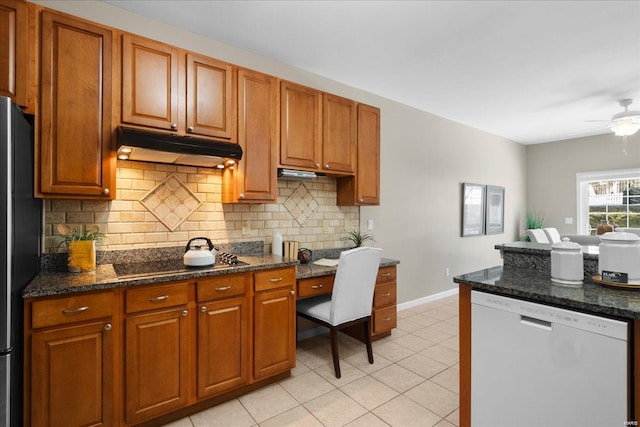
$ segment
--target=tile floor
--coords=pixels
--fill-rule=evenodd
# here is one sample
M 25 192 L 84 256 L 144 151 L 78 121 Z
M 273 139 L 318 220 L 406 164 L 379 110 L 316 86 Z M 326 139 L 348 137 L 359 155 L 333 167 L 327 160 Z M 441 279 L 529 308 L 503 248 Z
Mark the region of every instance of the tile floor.
M 455 295 L 398 312 L 398 326 L 389 337 L 373 342 L 374 365 L 368 364 L 364 344 L 340 333 L 339 347 L 341 360 L 342 379 L 335 379 L 328 336 L 322 335 L 298 342 L 297 363 L 291 377 L 228 402 L 167 425 L 171 427 L 183 427 L 320 426 L 354 426 L 445 427 L 458 425 L 459 407 L 458 297 Z

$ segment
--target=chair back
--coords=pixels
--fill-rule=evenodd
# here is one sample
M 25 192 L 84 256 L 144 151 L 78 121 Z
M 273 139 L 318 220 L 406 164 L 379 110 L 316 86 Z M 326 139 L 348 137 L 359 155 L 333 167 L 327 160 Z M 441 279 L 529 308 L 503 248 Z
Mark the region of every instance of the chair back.
M 552 227 L 548 228 L 543 228 L 543 230 L 551 244 L 556 243 L 561 241 L 561 238 L 559 233 L 557 229 Z
M 530 229 L 526 230 L 526 235 L 530 238 L 531 242 L 538 243 L 549 243 L 549 241 L 545 233 L 542 229 Z
M 331 325 L 337 325 L 364 317 L 371 314 L 374 290 L 382 252 L 380 248 L 361 247 L 341 252 L 331 297 L 330 320 Z

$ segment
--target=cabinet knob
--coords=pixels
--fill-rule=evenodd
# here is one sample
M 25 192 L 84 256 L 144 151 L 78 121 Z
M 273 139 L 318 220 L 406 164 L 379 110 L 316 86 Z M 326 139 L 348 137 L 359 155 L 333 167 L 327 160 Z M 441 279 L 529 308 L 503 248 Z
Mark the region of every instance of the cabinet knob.
M 173 130 L 177 130 L 177 122 L 176 124 L 175 122 L 171 124 L 171 129 Z
M 104 330 L 106 331 L 110 331 L 112 329 L 112 325 L 109 323 L 108 323 L 104 325 Z
M 188 315 L 188 309 L 187 311 L 186 309 L 182 311 L 182 316 L 184 317 Z
M 295 291 L 293 290 L 291 290 L 290 293 L 290 295 L 295 295 Z
M 325 164 L 324 167 L 324 169 L 329 169 L 330 167 L 330 165 L 329 164 Z
M 105 188 L 102 190 L 102 194 L 106 196 L 107 196 L 111 193 L 110 192 L 109 188 Z
M 364 201 L 363 197 L 362 199 L 361 197 L 358 201 L 361 203 L 365 202 Z
M 320 164 L 319 163 L 315 163 L 315 167 L 318 168 L 320 167 Z
M 187 128 L 187 132 L 192 133 L 194 132 L 194 126 L 188 126 Z
M 244 199 L 245 196 L 244 193 L 240 193 L 239 196 L 240 199 Z
M 204 313 L 207 312 L 207 308 L 206 306 L 202 306 L 200 309 L 200 311 Z

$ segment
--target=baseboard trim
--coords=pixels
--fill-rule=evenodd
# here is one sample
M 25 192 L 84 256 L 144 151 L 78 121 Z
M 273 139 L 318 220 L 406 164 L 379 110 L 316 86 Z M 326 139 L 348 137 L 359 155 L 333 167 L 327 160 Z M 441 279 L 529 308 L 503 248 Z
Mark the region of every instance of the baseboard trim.
M 420 305 L 431 302 L 451 296 L 458 294 L 458 287 L 452 289 L 435 294 L 420 298 L 410 301 L 403 303 L 397 305 L 397 311 L 401 311 Z

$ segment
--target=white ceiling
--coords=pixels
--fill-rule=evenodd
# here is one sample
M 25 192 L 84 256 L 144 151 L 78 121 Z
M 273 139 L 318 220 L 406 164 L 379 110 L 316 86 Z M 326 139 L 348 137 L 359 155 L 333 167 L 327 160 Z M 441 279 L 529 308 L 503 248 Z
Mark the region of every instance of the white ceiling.
M 607 119 L 622 110 L 617 101 L 623 98 L 633 98 L 632 110 L 640 110 L 640 1 L 244 1 L 192 1 L 102 0 L 113 5 L 276 60 L 473 127 L 525 144 L 538 143 L 608 133 L 607 123 L 584 122 L 593 119 Z

